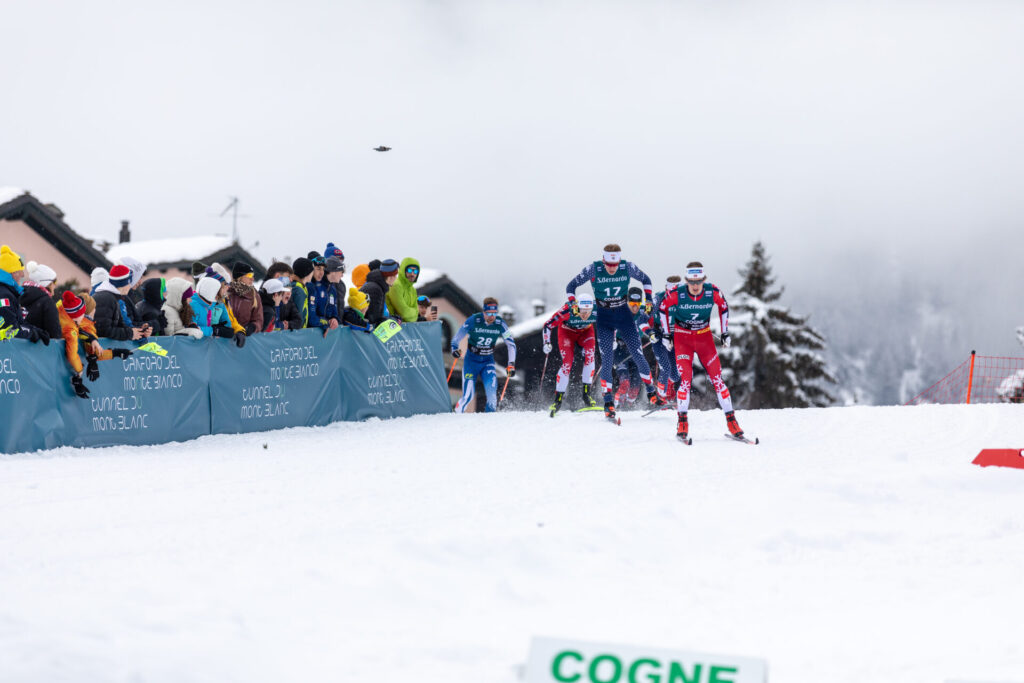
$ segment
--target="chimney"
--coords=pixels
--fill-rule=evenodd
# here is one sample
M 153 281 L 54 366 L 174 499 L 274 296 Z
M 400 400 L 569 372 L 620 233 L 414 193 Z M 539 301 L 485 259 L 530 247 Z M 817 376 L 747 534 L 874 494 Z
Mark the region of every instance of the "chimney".
M 119 243 L 123 244 L 124 243 L 130 242 L 129 220 L 121 220 L 121 228 L 119 234 Z
M 533 311 L 534 316 L 540 316 L 544 314 L 546 309 L 545 303 L 541 298 L 531 300 L 531 304 Z

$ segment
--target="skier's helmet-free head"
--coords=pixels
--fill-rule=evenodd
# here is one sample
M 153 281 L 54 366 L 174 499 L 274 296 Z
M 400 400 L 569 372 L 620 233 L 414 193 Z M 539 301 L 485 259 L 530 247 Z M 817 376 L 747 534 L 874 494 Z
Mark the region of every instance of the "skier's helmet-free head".
M 678 275 L 672 275 L 667 278 L 665 285 L 665 290 L 667 294 L 677 289 L 681 282 L 682 282 L 682 278 Z
M 582 294 L 577 301 L 580 317 L 587 319 L 591 314 L 595 304 L 593 295 L 588 294 Z
M 635 314 L 639 309 L 643 302 L 644 294 L 642 289 L 638 287 L 631 287 L 628 291 L 628 305 L 631 311 Z
M 483 313 L 485 321 L 489 324 L 489 323 L 493 322 L 498 314 L 498 300 L 492 297 L 486 297 L 483 302 Z
M 617 244 L 609 244 L 604 246 L 602 260 L 607 270 L 612 273 L 616 272 L 621 260 L 621 247 Z
M 703 284 L 707 278 L 703 265 L 697 261 L 688 263 L 686 271 L 685 278 L 688 285 L 694 285 L 694 286 Z

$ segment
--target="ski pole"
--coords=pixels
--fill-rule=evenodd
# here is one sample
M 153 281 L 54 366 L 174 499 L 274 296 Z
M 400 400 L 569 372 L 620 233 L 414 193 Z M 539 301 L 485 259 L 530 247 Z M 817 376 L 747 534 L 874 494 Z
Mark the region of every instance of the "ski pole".
M 450 382 L 453 372 L 460 359 L 456 358 L 457 359 L 454 359 L 449 371 L 446 382 Z
M 506 375 L 506 379 L 504 383 L 502 392 L 498 402 L 500 404 L 504 397 L 506 392 L 510 377 L 509 375 Z
M 549 354 L 545 354 L 545 358 L 543 366 L 542 373 L 540 378 L 540 382 L 541 390 L 543 389 L 543 383 L 546 372 L 546 368 Z

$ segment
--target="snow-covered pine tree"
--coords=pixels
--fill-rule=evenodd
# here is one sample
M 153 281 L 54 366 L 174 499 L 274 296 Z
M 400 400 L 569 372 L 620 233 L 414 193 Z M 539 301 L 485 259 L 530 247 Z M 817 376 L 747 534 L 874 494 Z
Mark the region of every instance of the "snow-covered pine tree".
M 727 381 L 738 407 L 749 409 L 824 406 L 831 404 L 834 400 L 824 385 L 835 384 L 836 380 L 819 351 L 826 347 L 823 336 L 807 324 L 808 317 L 795 315 L 789 309 L 778 304 L 784 288 L 772 289 L 775 282 L 764 246 L 759 240 L 753 246 L 750 260 L 740 272 L 742 281 L 729 298 L 729 327 L 733 340 L 732 347 L 718 349 L 724 363 L 731 371 Z

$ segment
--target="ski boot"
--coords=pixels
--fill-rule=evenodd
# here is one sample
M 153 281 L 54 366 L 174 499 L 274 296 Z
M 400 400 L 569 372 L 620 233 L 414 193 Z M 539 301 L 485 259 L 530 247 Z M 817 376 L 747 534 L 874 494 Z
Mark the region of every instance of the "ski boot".
M 744 438 L 744 433 L 738 424 L 733 410 L 725 414 L 729 431 L 732 436 L 740 439 Z
M 678 414 L 677 431 L 677 438 L 687 444 L 693 443 L 688 436 L 688 424 L 687 413 L 683 412 Z
M 590 390 L 592 386 L 591 384 L 583 384 L 582 396 L 584 405 L 583 408 L 595 408 L 597 404 L 591 395 Z
M 629 380 L 621 380 L 618 389 L 614 395 L 614 403 L 619 406 L 622 406 L 627 400 L 630 389 L 630 384 Z
M 604 405 L 604 414 L 607 419 L 618 424 L 620 419 L 617 416 L 614 402 L 610 401 L 606 401 Z
M 666 403 L 665 399 L 661 397 L 653 384 L 646 385 L 648 402 L 653 406 L 662 406 Z
M 554 403 L 550 407 L 550 417 L 553 418 L 560 408 L 561 406 L 564 395 L 564 392 L 556 392 Z

